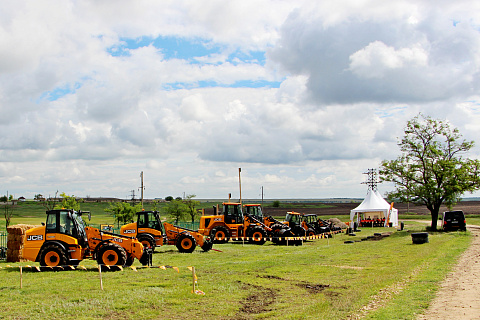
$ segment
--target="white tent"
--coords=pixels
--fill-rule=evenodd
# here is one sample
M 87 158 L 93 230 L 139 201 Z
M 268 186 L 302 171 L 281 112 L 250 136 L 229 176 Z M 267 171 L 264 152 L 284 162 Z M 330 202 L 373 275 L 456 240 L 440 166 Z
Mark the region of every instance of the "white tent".
M 393 207 L 393 203 L 391 204 L 384 200 L 378 191 L 373 191 L 369 189 L 366 197 L 361 204 L 354 209 L 350 213 L 350 221 L 352 226 L 355 220 L 358 224 L 360 221 L 362 216 L 365 217 L 369 216 L 373 219 L 380 219 L 385 218 L 385 226 L 389 226 L 390 222 L 394 228 L 398 226 L 398 210 Z

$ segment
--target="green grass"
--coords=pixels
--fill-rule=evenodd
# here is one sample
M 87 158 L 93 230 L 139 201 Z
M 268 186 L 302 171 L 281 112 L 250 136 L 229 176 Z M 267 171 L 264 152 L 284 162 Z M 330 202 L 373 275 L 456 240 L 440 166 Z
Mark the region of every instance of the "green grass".
M 369 319 L 412 319 L 426 307 L 433 296 L 441 278 L 470 243 L 470 233 L 455 232 L 430 234 L 429 243 L 413 246 L 409 231 L 399 231 L 379 241 L 360 241 L 353 244 L 344 244 L 345 240 L 358 240 L 375 232 L 394 231 L 390 228 L 365 228 L 354 237 L 339 233 L 332 239 L 320 239 L 308 242 L 301 246 L 276 246 L 268 242 L 262 246 L 233 243 L 213 246 L 223 252 L 212 251 L 205 253 L 198 249 L 193 254 L 181 254 L 172 246 L 159 247 L 153 257 L 154 266 L 174 266 L 179 268 L 179 274 L 174 269 L 146 268 L 102 273 L 104 290 L 100 290 L 99 274 L 93 261 L 82 261 L 88 271 L 36 272 L 27 267 L 23 275 L 23 289 L 20 289 L 19 266 L 38 265 L 35 263 L 13 263 L 0 262 L 0 310 L 0 318 L 19 319 L 41 318 L 84 319 L 335 319 L 342 319 L 356 313 L 383 289 L 402 284 L 402 289 L 386 298 L 384 305 L 365 314 Z M 198 287 L 205 295 L 192 294 L 192 276 L 187 266 L 195 266 L 198 278 Z M 419 231 L 425 226 L 412 222 L 406 222 L 406 230 Z

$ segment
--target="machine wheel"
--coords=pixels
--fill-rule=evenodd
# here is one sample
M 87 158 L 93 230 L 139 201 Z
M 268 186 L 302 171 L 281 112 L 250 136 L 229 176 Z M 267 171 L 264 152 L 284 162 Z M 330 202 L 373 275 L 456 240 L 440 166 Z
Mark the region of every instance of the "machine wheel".
M 277 234 L 281 231 L 279 230 L 285 229 L 286 225 L 280 224 L 281 223 L 276 223 L 271 226 L 272 232 L 272 236 L 279 235 Z
M 309 228 L 306 233 L 307 238 L 308 237 L 317 235 L 316 234 L 316 233 L 314 229 L 310 228 Z
M 152 248 L 153 251 L 155 248 L 155 240 L 151 235 L 147 234 L 142 234 L 137 237 L 138 241 L 142 243 L 144 247 L 147 247 Z
M 147 250 L 149 250 L 150 249 L 146 249 L 146 250 L 145 249 L 142 256 L 139 260 L 139 262 L 144 266 L 149 264 L 150 262 L 151 253 L 147 252 Z
M 116 244 L 112 243 L 107 243 L 101 247 L 97 253 L 97 263 L 100 265 L 114 266 L 115 265 L 122 266 L 126 264 L 127 256 L 125 250 L 120 246 Z
M 207 252 L 211 250 L 213 246 L 213 242 L 210 240 L 205 240 L 203 246 L 200 247 L 202 248 L 204 252 Z
M 278 244 L 280 241 L 280 233 L 284 228 L 286 226 L 278 223 L 276 223 L 271 226 L 272 231 L 271 232 L 272 242 L 276 244 Z
M 229 241 L 230 236 L 228 230 L 224 227 L 220 226 L 213 229 L 212 230 L 211 235 L 213 238 L 213 242 L 216 243 L 225 243 Z
M 59 266 L 63 266 L 67 264 L 67 256 L 63 249 L 57 245 L 55 244 L 48 244 L 42 249 L 40 257 L 40 265 L 42 266 L 55 267 Z
M 176 240 L 176 245 L 179 251 L 183 253 L 192 253 L 195 249 L 196 245 L 196 241 L 192 235 L 188 234 L 181 234 L 180 236 L 179 234 L 177 241 Z
M 290 230 L 286 229 L 281 229 L 278 233 L 278 239 L 277 244 L 285 244 L 289 243 L 294 244 L 294 240 L 289 240 L 288 243 L 286 237 L 295 237 L 294 233 Z
M 129 266 L 128 267 L 132 265 L 134 261 L 134 259 L 133 255 L 131 255 L 127 257 L 125 264 L 125 266 Z
M 258 226 L 253 228 L 252 228 L 250 232 L 249 233 L 250 242 L 254 244 L 263 245 L 266 241 L 266 233 L 264 229 Z

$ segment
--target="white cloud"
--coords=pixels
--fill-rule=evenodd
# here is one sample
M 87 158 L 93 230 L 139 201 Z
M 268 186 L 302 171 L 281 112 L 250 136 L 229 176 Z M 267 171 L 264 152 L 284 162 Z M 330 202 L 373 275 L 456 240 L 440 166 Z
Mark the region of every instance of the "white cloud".
M 382 41 L 376 41 L 369 44 L 364 48 L 354 53 L 350 57 L 350 65 L 349 70 L 355 74 L 363 78 L 383 78 L 389 71 L 402 68 L 411 68 L 419 66 L 426 66 L 428 61 L 428 54 L 419 46 L 415 46 L 411 48 L 402 48 L 398 50 L 392 47 L 386 46 Z
M 480 48 L 478 4 L 472 1 L 442 2 L 414 1 L 360 1 L 349 0 L 330 2 L 294 1 L 145 1 L 141 2 L 81 1 L 13 1 L 7 0 L 0 16 L 0 183 L 17 195 L 52 194 L 57 190 L 78 195 L 127 197 L 139 185 L 139 171 L 145 171 L 148 197 L 180 196 L 183 191 L 202 197 L 223 197 L 237 190 L 237 167 L 243 167 L 245 196 L 258 197 L 260 186 L 264 186 L 267 197 L 302 197 L 363 196 L 362 171 L 398 154 L 397 137 L 401 136 L 406 120 L 420 112 L 451 121 L 469 139 L 476 139 L 480 122 L 478 103 Z M 179 40 L 180 44 L 204 44 L 205 51 L 188 53 L 190 59 L 170 58 L 167 49 L 154 42 L 157 37 Z M 279 87 L 241 87 L 242 83 L 271 82 L 281 82 Z M 128 42 L 147 38 L 153 43 L 128 48 Z M 186 49 L 180 45 L 174 50 L 194 50 L 202 47 L 194 45 Z M 476 148 L 472 154 L 480 156 Z
M 440 10 L 431 7 L 425 2 L 413 3 L 402 1 L 380 5 L 372 0 L 362 3 L 360 16 L 356 16 L 358 5 L 348 10 L 346 6 L 332 12 L 335 19 L 326 18 L 326 11 L 304 11 L 300 10 L 289 16 L 282 29 L 282 35 L 276 46 L 269 51 L 269 56 L 288 73 L 309 77 L 306 86 L 313 102 L 319 104 L 330 104 L 335 103 L 348 104 L 362 101 L 381 103 L 395 101 L 408 103 L 440 100 L 453 96 L 467 96 L 478 90 L 478 50 L 480 46 L 477 28 L 478 24 L 472 23 L 472 12 L 465 10 L 459 11 L 461 4 L 446 5 Z

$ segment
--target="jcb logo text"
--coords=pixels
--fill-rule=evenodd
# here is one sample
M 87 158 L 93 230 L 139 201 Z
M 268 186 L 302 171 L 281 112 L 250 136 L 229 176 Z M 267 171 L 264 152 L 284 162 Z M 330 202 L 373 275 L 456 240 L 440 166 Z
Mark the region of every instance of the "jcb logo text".
M 30 235 L 27 237 L 27 241 L 32 241 L 43 240 L 43 235 Z

